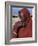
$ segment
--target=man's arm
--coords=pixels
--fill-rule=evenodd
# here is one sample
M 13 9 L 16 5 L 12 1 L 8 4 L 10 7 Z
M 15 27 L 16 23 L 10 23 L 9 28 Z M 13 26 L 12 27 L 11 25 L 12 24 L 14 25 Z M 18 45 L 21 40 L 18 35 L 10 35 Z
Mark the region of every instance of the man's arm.
M 19 33 L 18 28 L 22 26 L 22 23 L 18 21 L 17 24 L 16 22 L 12 29 L 12 33 L 11 31 L 12 35 L 12 38 L 16 38 L 18 34 Z

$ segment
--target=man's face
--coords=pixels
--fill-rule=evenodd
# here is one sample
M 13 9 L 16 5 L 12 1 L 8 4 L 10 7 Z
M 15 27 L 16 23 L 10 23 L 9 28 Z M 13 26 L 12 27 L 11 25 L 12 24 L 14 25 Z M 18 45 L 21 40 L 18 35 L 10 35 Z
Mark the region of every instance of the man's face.
M 23 13 L 20 13 L 21 19 L 22 21 L 26 21 L 28 17 L 28 15 L 24 15 Z

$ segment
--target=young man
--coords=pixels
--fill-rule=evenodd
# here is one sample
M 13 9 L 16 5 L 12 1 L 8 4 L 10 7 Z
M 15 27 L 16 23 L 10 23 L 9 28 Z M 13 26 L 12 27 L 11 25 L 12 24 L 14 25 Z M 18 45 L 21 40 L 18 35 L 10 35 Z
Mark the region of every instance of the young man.
M 32 16 L 31 18 L 30 13 L 28 9 L 24 8 L 22 9 L 18 12 L 19 14 L 19 18 L 20 16 L 21 21 L 16 22 L 11 32 L 12 36 L 11 34 L 12 38 L 21 38 L 32 37 Z

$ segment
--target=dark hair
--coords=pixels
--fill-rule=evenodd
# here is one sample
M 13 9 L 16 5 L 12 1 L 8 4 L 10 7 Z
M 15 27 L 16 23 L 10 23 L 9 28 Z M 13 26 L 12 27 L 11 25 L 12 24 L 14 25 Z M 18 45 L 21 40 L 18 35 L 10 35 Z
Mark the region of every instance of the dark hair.
M 22 12 L 19 11 L 18 13 L 20 18 L 21 18 L 21 14 L 20 13 Z
M 21 18 L 21 14 L 20 14 L 22 11 L 23 15 L 27 15 L 29 16 L 27 17 L 30 17 L 30 13 L 28 9 L 26 8 L 22 8 L 24 9 L 21 9 L 18 13 Z

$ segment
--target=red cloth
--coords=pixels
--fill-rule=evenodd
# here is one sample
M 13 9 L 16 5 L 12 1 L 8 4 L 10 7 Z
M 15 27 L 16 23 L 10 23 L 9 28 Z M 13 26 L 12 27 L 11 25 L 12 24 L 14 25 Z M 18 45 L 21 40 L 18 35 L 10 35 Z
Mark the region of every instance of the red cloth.
M 25 28 L 21 28 L 19 31 L 19 38 L 28 37 L 32 37 L 32 24 L 31 19 Z
M 30 18 L 29 23 L 28 22 L 26 27 L 24 27 L 20 28 L 18 33 L 18 37 L 21 38 L 28 37 L 32 37 L 32 20 Z M 18 30 L 17 29 L 18 27 L 17 26 L 20 21 L 18 22 L 14 25 L 13 31 L 17 32 Z

